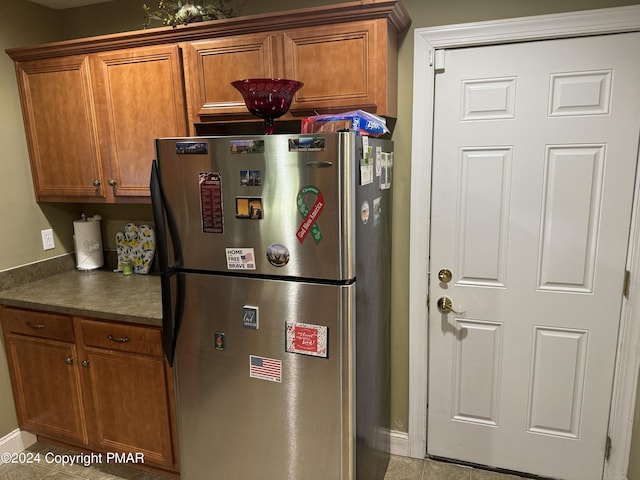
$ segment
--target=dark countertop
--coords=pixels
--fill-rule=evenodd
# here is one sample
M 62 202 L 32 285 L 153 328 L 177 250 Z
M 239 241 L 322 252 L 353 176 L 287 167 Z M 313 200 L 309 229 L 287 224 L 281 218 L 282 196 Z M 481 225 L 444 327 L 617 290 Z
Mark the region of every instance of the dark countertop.
M 161 326 L 162 312 L 160 277 L 156 275 L 144 275 L 136 274 L 125 276 L 121 273 L 100 270 L 86 271 L 73 270 L 51 276 L 13 288 L 0 291 L 0 304 L 4 305 L 65 314 L 157 326 Z

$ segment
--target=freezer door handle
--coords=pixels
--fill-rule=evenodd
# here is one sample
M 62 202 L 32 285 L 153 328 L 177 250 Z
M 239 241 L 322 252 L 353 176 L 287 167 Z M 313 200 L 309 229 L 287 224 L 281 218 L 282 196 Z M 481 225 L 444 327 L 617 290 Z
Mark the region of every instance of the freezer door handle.
M 182 251 L 175 218 L 168 203 L 163 189 L 159 166 L 156 159 L 152 163 L 150 185 L 153 213 L 156 232 L 156 240 L 158 261 L 161 274 L 163 345 L 168 362 L 172 367 L 176 343 L 182 316 L 184 301 L 184 275 L 174 270 L 182 266 Z M 173 247 L 173 265 L 169 266 L 168 245 L 169 238 Z
M 182 250 L 176 221 L 163 189 L 160 169 L 157 160 L 153 160 L 152 164 L 150 186 L 153 214 L 156 231 L 156 239 L 158 258 L 160 270 L 163 273 L 183 266 L 182 254 Z M 169 238 L 173 247 L 173 265 L 169 266 L 168 251 L 168 242 Z

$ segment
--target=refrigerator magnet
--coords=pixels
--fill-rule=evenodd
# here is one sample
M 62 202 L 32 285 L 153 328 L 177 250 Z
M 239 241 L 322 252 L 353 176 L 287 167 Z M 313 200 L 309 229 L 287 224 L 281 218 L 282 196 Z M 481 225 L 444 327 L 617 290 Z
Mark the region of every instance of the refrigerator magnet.
M 324 358 L 328 358 L 328 327 L 302 323 L 290 322 L 286 322 L 286 351 L 289 353 L 294 353 Z
M 314 185 L 307 185 L 300 190 L 297 196 L 297 207 L 299 212 L 303 219 L 296 234 L 298 241 L 302 244 L 310 231 L 317 245 L 322 239 L 322 234 L 316 222 L 318 218 L 321 214 L 324 208 L 325 204 L 323 193 Z M 310 198 L 313 203 L 310 208 L 306 203 Z
M 265 144 L 264 140 L 260 139 L 245 139 L 241 140 L 230 140 L 230 154 L 243 154 L 264 153 L 265 149 Z
M 290 254 L 289 250 L 286 246 L 279 243 L 273 243 L 268 247 L 266 252 L 266 256 L 270 264 L 276 267 L 284 267 L 289 262 L 290 258 Z
M 375 173 L 376 177 L 380 177 L 382 173 L 383 164 L 384 162 L 384 158 L 381 146 L 377 146 L 375 150 Z
M 223 219 L 222 196 L 222 178 L 219 172 L 201 172 L 199 175 L 199 181 L 202 222 L 202 228 L 204 233 L 223 233 Z
M 298 138 L 291 138 L 288 140 L 289 152 L 317 152 L 325 150 L 325 137 L 300 137 Z
M 208 142 L 176 142 L 176 155 L 204 155 L 208 154 Z
M 264 212 L 262 202 L 262 198 L 244 197 L 236 197 L 236 218 L 243 219 L 259 220 L 264 218 Z
M 240 187 L 250 187 L 255 186 L 259 187 L 262 186 L 262 170 L 240 170 Z
M 379 186 L 380 190 L 387 190 L 391 188 L 391 180 L 393 159 L 392 154 L 383 152 L 382 155 L 381 168 L 381 172 L 379 180 Z
M 361 206 L 360 215 L 361 220 L 363 224 L 367 224 L 369 220 L 370 214 L 370 209 L 368 201 L 365 200 L 362 204 Z
M 278 383 L 282 383 L 282 361 L 280 360 L 254 355 L 249 355 L 249 376 L 253 378 L 270 381 Z
M 254 248 L 225 248 L 226 253 L 227 267 L 230 270 L 256 270 Z
M 249 329 L 258 330 L 259 326 L 259 320 L 258 311 L 259 311 L 258 307 L 245 305 L 243 308 L 243 327 Z
M 368 137 L 364 136 L 366 137 L 362 137 L 363 147 L 363 155 L 360 161 L 360 185 L 363 186 L 373 183 L 374 171 L 373 161 L 371 157 L 372 147 L 368 143 Z
M 226 350 L 226 344 L 225 333 L 221 332 L 215 332 L 214 337 L 214 346 L 215 350 L 222 351 Z
M 373 221 L 374 226 L 376 226 L 380 223 L 381 219 L 382 211 L 382 201 L 381 197 L 378 197 L 373 200 L 373 204 L 374 222 Z

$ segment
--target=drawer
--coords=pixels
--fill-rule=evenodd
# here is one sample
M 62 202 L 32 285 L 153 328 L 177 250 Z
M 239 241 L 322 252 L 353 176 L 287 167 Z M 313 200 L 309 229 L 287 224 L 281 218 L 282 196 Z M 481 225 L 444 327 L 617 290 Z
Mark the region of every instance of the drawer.
M 0 318 L 4 332 L 33 336 L 50 339 L 73 342 L 74 338 L 72 318 L 68 316 L 35 311 L 3 307 L 0 311 Z
M 161 330 L 156 328 L 101 321 L 95 321 L 82 318 L 80 322 L 84 345 L 98 348 L 150 355 L 159 356 L 163 354 L 162 347 Z

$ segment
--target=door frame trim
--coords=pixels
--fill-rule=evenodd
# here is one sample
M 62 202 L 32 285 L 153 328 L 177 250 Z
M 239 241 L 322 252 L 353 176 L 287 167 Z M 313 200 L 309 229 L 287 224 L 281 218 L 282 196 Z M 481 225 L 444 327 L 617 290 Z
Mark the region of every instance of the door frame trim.
M 435 82 L 436 68 L 440 68 L 438 51 L 465 46 L 494 45 L 502 43 L 640 31 L 640 4 L 631 6 L 601 9 L 491 21 L 422 28 L 415 28 L 414 36 L 413 116 L 411 170 L 409 330 L 409 390 L 408 455 L 415 458 L 424 458 L 426 451 L 427 425 L 428 351 L 428 285 L 430 222 L 430 189 L 424 187 L 431 184 Z M 628 299 L 623 300 L 609 427 L 613 445 L 610 458 L 605 463 L 603 480 L 626 480 L 629 459 L 636 393 L 640 368 L 640 352 L 637 347 L 640 342 L 640 240 L 640 203 L 639 195 L 640 175 L 636 174 L 636 187 L 627 265 L 632 273 Z

